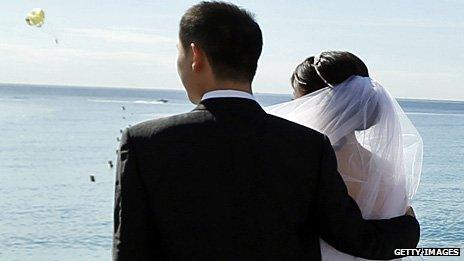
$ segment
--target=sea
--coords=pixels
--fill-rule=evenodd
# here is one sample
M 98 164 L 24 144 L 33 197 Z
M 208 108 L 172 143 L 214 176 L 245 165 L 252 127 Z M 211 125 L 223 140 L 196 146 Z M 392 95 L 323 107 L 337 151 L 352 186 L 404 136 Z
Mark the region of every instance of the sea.
M 101 88 L 58 86 L 39 86 L 12 84 L 0 84 L 0 260 L 111 260 L 115 169 L 110 167 L 109 161 L 115 165 L 120 134 L 123 129 L 138 122 L 185 112 L 194 108 L 183 91 L 125 88 Z M 421 236 L 420 247 L 464 247 L 464 101 L 453 101 L 400 99 L 399 103 L 422 135 L 424 146 L 424 158 L 421 182 L 413 206 L 421 226 Z M 290 95 L 274 94 L 256 94 L 258 101 L 265 106 L 290 100 Z M 461 257 L 424 257 L 424 260 L 464 260 L 464 254 L 461 248 Z

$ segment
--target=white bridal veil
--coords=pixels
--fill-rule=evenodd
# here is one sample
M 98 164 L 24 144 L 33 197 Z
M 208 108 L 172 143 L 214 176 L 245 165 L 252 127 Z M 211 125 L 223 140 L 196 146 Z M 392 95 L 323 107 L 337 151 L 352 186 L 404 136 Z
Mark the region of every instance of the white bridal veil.
M 356 194 L 352 195 L 360 207 L 364 217 L 369 219 L 380 218 L 388 218 L 404 214 L 406 209 L 417 190 L 420 177 L 422 161 L 422 140 L 419 134 L 397 102 L 378 82 L 369 77 L 352 76 L 343 82 L 334 86 L 330 86 L 291 101 L 265 108 L 269 113 L 287 119 L 316 130 L 325 134 L 329 137 L 337 155 L 340 173 L 346 182 L 351 182 L 356 189 Z M 349 173 L 350 169 L 361 175 L 353 175 Z M 348 166 L 340 170 L 341 165 Z

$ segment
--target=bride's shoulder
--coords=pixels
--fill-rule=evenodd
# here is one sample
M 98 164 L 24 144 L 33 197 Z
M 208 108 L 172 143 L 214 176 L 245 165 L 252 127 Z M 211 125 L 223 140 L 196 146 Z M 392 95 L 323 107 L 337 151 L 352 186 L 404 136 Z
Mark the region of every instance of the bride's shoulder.
M 386 173 L 390 173 L 394 168 L 394 163 L 382 157 L 376 153 L 371 151 L 367 149 L 360 145 L 362 153 L 364 159 L 368 161 L 370 166 L 375 166 L 374 170 L 375 169 Z
M 394 163 L 380 156 L 358 143 L 353 144 L 346 144 L 340 148 L 337 152 L 337 156 L 341 162 L 347 161 L 352 165 L 354 161 L 360 164 L 364 164 L 368 163 L 370 167 L 371 166 L 375 166 L 375 169 L 380 170 L 384 172 L 388 172 L 394 169 Z
M 376 166 L 378 166 L 379 169 L 384 170 L 384 172 L 388 172 L 390 173 L 394 168 L 395 167 L 393 162 L 386 160 L 388 159 L 383 158 L 376 154 L 372 153 L 371 152 L 372 156 L 371 161 L 375 162 Z

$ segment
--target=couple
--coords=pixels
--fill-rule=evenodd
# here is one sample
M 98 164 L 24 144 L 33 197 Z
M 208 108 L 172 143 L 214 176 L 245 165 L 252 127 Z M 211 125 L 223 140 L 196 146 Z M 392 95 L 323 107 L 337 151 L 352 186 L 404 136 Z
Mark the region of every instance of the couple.
M 415 248 L 419 240 L 419 225 L 408 203 L 417 188 L 422 148 L 419 136 L 396 102 L 381 85 L 369 77 L 367 67 L 359 58 L 347 52 L 325 52 L 307 59 L 297 67 L 291 78 L 295 100 L 263 109 L 253 98 L 251 86 L 262 47 L 261 30 L 250 14 L 234 5 L 220 2 L 203 2 L 188 9 L 180 21 L 177 67 L 180 77 L 190 100 L 198 106 L 189 113 L 140 123 L 126 130 L 122 137 L 116 177 L 113 246 L 113 260 L 354 260 L 355 256 L 368 259 L 395 259 L 394 250 L 398 248 Z

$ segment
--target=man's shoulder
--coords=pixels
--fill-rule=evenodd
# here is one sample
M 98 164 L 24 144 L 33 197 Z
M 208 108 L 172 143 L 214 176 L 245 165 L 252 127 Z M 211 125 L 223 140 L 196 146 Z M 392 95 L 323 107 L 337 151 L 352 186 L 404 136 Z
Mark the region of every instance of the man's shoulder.
M 315 130 L 299 124 L 283 118 L 274 115 L 268 114 L 268 121 L 270 125 L 280 132 L 291 133 L 300 137 L 309 137 L 317 139 L 324 139 L 325 135 Z
M 213 119 L 210 113 L 204 110 L 195 110 L 189 112 L 166 117 L 148 120 L 138 123 L 128 128 L 128 132 L 130 132 L 130 135 L 134 137 L 150 137 L 158 134 L 176 130 L 188 128 L 194 125 L 200 125 Z

